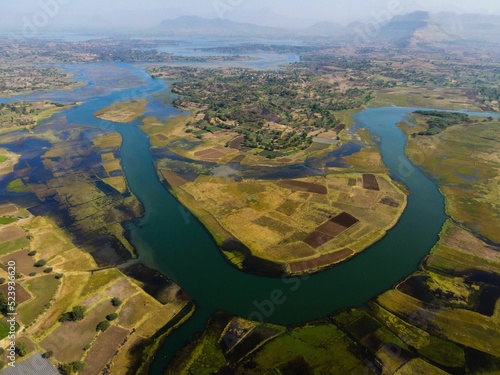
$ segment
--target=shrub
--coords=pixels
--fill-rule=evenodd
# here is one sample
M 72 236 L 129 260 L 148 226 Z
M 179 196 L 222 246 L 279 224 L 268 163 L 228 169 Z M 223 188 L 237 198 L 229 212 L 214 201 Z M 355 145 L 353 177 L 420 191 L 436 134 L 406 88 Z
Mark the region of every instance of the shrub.
M 105 320 L 103 321 L 101 321 L 96 327 L 96 331 L 100 331 L 104 332 L 106 330 L 110 327 L 110 325 L 109 321 Z
M 116 319 L 118 316 L 118 314 L 116 313 L 112 313 L 108 315 L 107 314 L 106 318 L 108 321 L 112 321 Z
M 41 259 L 37 261 L 34 265 L 36 267 L 42 267 L 46 265 L 47 261 L 45 259 Z
M 52 357 L 53 355 L 53 351 L 50 350 L 46 352 L 43 355 L 43 357 L 47 359 Z
M 34 272 L 32 272 L 28 275 L 32 277 L 36 275 L 38 273 Z
M 0 277 L 0 284 L 4 284 L 6 280 L 6 279 L 2 277 L 1 279 Z
M 54 270 L 53 269 L 52 267 L 49 267 L 43 270 L 45 271 L 42 272 L 46 273 L 50 273 Z
M 61 273 L 59 273 L 55 275 L 56 280 L 57 279 L 61 279 L 63 276 L 63 274 Z
M 59 319 L 60 322 L 71 321 L 78 321 L 82 320 L 85 316 L 86 307 L 79 305 L 74 307 L 73 307 L 71 312 L 67 312 L 61 315 Z
M 28 352 L 28 348 L 26 344 L 27 343 L 21 342 L 16 344 L 15 349 L 16 352 L 19 356 L 24 357 Z
M 112 305 L 116 307 L 120 306 L 123 303 L 121 299 L 117 297 L 113 297 L 111 301 Z
M 35 250 L 31 251 L 27 254 L 30 256 L 33 256 L 37 254 L 37 251 Z

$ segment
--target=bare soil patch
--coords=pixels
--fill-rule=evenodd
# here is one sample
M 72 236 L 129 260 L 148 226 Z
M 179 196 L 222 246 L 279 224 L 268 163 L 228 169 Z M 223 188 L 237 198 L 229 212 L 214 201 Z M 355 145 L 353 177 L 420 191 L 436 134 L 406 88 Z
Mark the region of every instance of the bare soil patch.
M 363 174 L 363 187 L 368 190 L 372 190 L 379 191 L 380 189 L 379 185 L 375 176 L 376 175 L 370 174 Z
M 279 183 L 284 187 L 290 189 L 294 192 L 300 191 L 313 193 L 327 195 L 327 189 L 325 186 L 313 183 L 306 182 L 302 181 L 290 180 L 284 180 Z
M 22 237 L 26 235 L 26 234 L 23 229 L 15 225 L 11 225 L 9 226 L 5 226 L 0 228 L 0 243 L 14 240 Z
M 85 370 L 80 373 L 83 375 L 90 375 L 99 374 L 104 368 L 113 358 L 119 349 L 120 346 L 125 342 L 129 332 L 128 330 L 115 326 L 111 326 L 109 329 L 99 335 L 96 341 L 88 353 L 86 362 L 87 366 Z

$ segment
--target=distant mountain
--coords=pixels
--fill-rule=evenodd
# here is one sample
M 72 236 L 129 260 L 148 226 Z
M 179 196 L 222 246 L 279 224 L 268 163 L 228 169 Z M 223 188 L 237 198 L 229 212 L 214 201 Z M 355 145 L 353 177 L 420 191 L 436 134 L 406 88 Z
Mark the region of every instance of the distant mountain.
M 469 14 L 442 13 L 434 14 L 428 12 L 419 11 L 397 16 L 382 24 L 355 22 L 345 26 L 329 22 L 321 22 L 309 27 L 298 29 L 272 27 L 232 21 L 227 19 L 209 19 L 192 16 L 183 16 L 178 18 L 163 21 L 157 28 L 157 32 L 173 35 L 208 36 L 234 36 L 239 37 L 258 36 L 278 38 L 300 36 L 310 36 L 326 37 L 332 40 L 368 44 L 379 43 L 390 44 L 402 47 L 411 47 L 431 45 L 435 43 L 450 42 L 460 40 L 492 42 L 500 42 L 500 16 Z
M 426 12 L 419 11 L 395 17 L 379 26 L 378 32 L 374 33 L 367 32 L 364 39 L 366 43 L 380 42 L 387 43 L 403 47 L 411 47 L 431 45 L 435 43 L 449 42 L 453 41 L 462 40 L 490 42 L 500 42 L 500 16 L 495 16 L 472 14 L 465 14 L 461 15 L 453 13 L 443 13 L 433 14 Z M 362 25 L 358 23 L 355 27 L 350 24 L 348 33 L 358 32 L 365 30 L 373 30 L 368 24 Z
M 236 22 L 226 19 L 222 19 L 218 18 L 212 19 L 203 18 L 195 16 L 184 16 L 170 20 L 164 20 L 159 27 L 159 31 L 175 35 L 179 34 L 186 35 L 222 35 L 227 36 L 270 35 L 276 34 L 278 32 L 283 32 L 282 29 L 256 25 L 248 23 L 242 23 Z
M 344 33 L 344 31 L 345 27 L 339 24 L 334 23 L 330 22 L 319 22 L 311 26 L 306 29 L 306 32 L 315 35 L 321 35 L 328 36 L 333 35 L 331 36 L 337 35 L 340 33 Z

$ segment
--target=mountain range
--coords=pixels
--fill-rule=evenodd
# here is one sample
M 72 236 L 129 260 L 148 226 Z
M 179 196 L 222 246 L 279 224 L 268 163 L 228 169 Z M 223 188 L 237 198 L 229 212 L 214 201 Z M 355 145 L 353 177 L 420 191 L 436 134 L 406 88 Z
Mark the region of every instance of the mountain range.
M 328 22 L 321 22 L 309 27 L 302 28 L 290 27 L 277 27 L 261 26 L 249 23 L 237 22 L 226 19 L 208 19 L 195 16 L 184 16 L 174 19 L 165 20 L 155 29 L 158 33 L 174 35 L 225 36 L 254 36 L 258 37 L 269 36 L 276 38 L 307 36 L 327 37 L 332 39 L 347 40 L 351 38 L 367 44 L 375 42 L 389 43 L 401 46 L 423 45 L 438 42 L 463 41 L 500 42 L 500 16 L 475 14 L 433 13 L 419 11 L 403 15 L 396 16 L 389 20 L 381 23 L 374 20 L 370 22 L 356 22 L 345 26 Z

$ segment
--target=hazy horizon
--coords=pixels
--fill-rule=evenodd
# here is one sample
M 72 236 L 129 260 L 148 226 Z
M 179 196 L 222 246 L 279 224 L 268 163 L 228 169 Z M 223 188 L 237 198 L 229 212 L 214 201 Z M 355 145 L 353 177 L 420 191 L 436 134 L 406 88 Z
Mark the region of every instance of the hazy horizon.
M 354 21 L 368 21 L 378 14 L 388 14 L 397 15 L 419 10 L 434 12 L 478 13 L 483 14 L 500 15 L 500 6 L 496 1 L 486 0 L 478 0 L 472 3 L 468 0 L 448 1 L 437 5 L 431 0 L 340 0 L 333 3 L 325 0 L 312 0 L 305 5 L 283 0 L 276 0 L 272 3 L 262 0 L 193 0 L 189 2 L 174 0 L 167 2 L 156 0 L 128 1 L 109 0 L 105 2 L 100 0 L 18 0 L 14 3 L 0 4 L 0 29 L 21 30 L 27 22 L 43 24 L 47 30 L 58 28 L 142 28 L 154 27 L 163 20 L 175 18 L 184 15 L 194 15 L 207 18 L 222 18 L 242 22 L 247 22 L 269 26 L 306 27 L 318 22 L 329 21 L 345 25 Z

